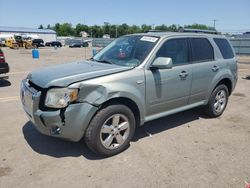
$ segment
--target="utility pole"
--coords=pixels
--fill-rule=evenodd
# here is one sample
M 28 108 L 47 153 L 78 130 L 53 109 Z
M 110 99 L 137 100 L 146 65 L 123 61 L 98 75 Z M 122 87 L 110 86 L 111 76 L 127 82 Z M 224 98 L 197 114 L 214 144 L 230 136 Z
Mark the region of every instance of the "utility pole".
M 216 24 L 217 20 L 215 19 L 211 21 L 213 21 L 213 27 L 215 31 L 216 28 Z
M 118 33 L 117 24 L 116 26 L 116 39 L 118 35 Z
M 104 25 L 107 26 L 108 26 L 109 34 L 111 37 L 111 26 L 109 22 L 104 22 Z

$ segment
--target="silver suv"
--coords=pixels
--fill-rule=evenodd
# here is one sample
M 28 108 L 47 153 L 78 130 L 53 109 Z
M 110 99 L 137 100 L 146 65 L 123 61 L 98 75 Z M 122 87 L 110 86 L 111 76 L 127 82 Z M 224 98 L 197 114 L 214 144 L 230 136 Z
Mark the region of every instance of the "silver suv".
M 206 113 L 209 117 L 219 117 L 224 111 L 228 102 L 228 98 L 235 87 L 237 79 L 237 65 L 235 55 L 227 39 L 219 35 L 192 33 L 144 33 L 124 36 L 117 39 L 88 61 L 65 64 L 34 71 L 21 83 L 21 98 L 24 110 L 38 131 L 44 134 L 73 141 L 79 141 L 83 136 L 90 149 L 99 155 L 108 156 L 115 155 L 128 147 L 137 126 L 141 126 L 146 122 L 165 116 L 196 107 L 203 106 Z

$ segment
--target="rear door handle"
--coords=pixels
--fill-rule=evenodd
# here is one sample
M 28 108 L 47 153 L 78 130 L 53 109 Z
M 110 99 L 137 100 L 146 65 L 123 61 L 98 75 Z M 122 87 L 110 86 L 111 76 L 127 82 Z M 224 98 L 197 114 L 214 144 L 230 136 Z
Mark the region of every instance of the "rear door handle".
M 214 67 L 213 65 L 212 71 L 217 72 L 219 69 L 219 67 L 215 65 Z
M 181 79 L 185 79 L 188 75 L 189 74 L 185 71 L 182 71 L 179 75 Z

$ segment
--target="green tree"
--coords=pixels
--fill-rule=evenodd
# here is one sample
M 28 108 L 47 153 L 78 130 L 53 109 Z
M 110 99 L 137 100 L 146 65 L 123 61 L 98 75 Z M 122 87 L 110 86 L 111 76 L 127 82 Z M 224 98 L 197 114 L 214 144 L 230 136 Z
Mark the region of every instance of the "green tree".
M 43 25 L 41 25 L 37 28 L 40 29 L 44 29 Z
M 54 27 L 53 28 L 59 37 L 60 35 L 61 37 L 60 32 L 60 27 L 61 27 L 60 23 L 56 23 Z
M 72 24 L 68 23 L 65 23 L 60 26 L 60 31 L 59 29 L 60 36 L 74 36 L 75 34 L 75 30 L 76 29 L 72 28 Z
M 125 23 L 121 25 L 114 25 L 106 24 L 102 26 L 94 25 L 95 26 L 90 26 L 82 24 L 77 24 L 76 27 L 72 27 L 72 24 L 68 23 L 62 23 L 64 24 L 56 23 L 53 27 L 47 26 L 47 28 L 51 28 L 56 31 L 57 35 L 60 36 L 82 36 L 79 34 L 83 31 L 87 32 L 90 36 L 95 37 L 101 37 L 105 34 L 109 34 L 113 38 L 123 36 L 123 35 L 136 33 L 145 32 L 152 30 L 152 26 L 150 25 L 144 24 L 140 26 L 136 25 L 128 25 Z M 183 28 L 182 26 L 174 24 L 168 26 L 164 24 L 156 26 L 155 25 L 155 30 L 166 31 L 176 32 Z M 183 26 L 186 28 L 201 29 L 206 29 L 213 30 L 213 28 L 209 26 L 203 25 L 205 24 L 193 24 L 191 25 L 187 25 Z M 41 26 L 40 24 L 39 28 L 43 28 L 42 24 Z
M 133 26 L 129 26 L 128 31 L 129 34 L 138 33 L 142 32 L 141 31 L 140 27 L 136 25 L 131 25 Z
M 155 30 L 165 31 L 169 31 L 169 29 L 167 25 L 163 24 L 158 26 L 157 27 L 156 25 Z
M 150 25 L 143 24 L 142 26 L 141 24 L 141 32 L 143 32 L 144 33 L 150 31 L 148 30 L 152 30 L 152 26 Z
M 90 27 L 91 29 L 92 36 L 95 38 L 99 38 L 103 36 L 104 32 L 101 26 L 100 26 L 95 25 Z
M 79 23 L 79 24 L 76 25 L 75 30 L 75 36 L 81 36 L 81 34 L 79 34 L 83 31 L 88 32 L 86 33 L 90 34 L 90 30 L 89 26 L 85 25 L 83 25 Z
M 178 31 L 178 26 L 174 24 L 173 24 L 168 27 L 169 31 L 176 32 Z
M 105 24 L 102 28 L 104 33 L 107 34 L 111 34 L 111 28 L 110 24 Z
M 197 29 L 210 30 L 214 30 L 214 28 L 203 24 L 199 24 L 195 23 L 196 24 L 189 25 L 185 25 L 184 28 Z
M 110 34 L 111 38 L 116 38 L 118 34 L 118 26 L 116 25 L 110 25 L 110 31 L 111 33 Z
M 118 34 L 118 37 L 128 34 L 129 25 L 128 27 L 128 25 L 124 23 L 124 24 L 118 26 L 117 30 Z

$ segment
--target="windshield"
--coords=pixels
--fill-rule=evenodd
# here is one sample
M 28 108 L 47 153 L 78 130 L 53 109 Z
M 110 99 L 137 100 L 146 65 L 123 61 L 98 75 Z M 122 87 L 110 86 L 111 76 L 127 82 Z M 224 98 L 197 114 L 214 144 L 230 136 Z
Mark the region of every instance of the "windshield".
M 93 60 L 99 62 L 104 63 L 117 64 L 115 65 L 134 67 L 139 65 L 142 63 L 153 48 L 159 39 L 158 37 L 144 36 L 125 36 L 115 40 L 93 57 Z

